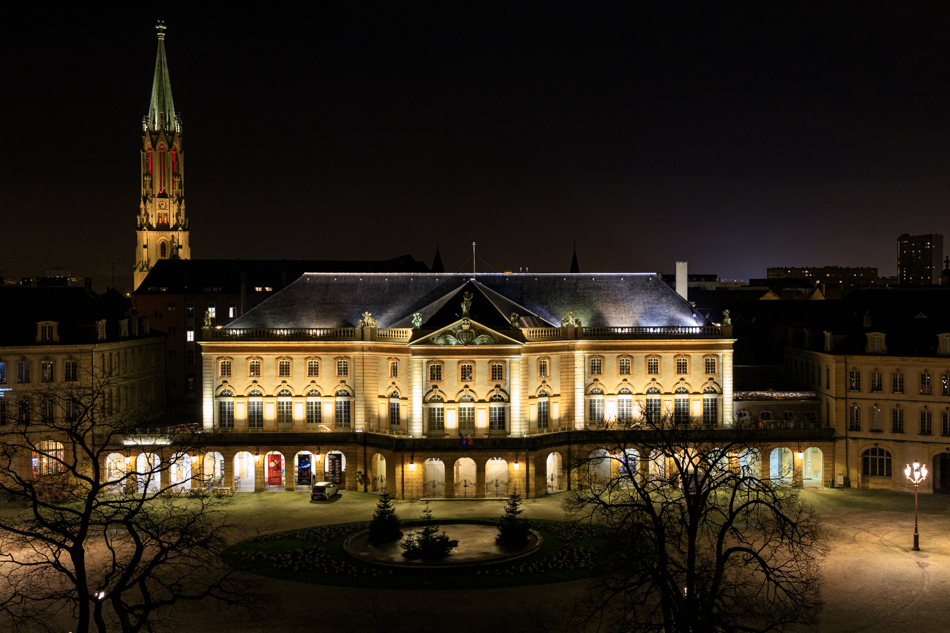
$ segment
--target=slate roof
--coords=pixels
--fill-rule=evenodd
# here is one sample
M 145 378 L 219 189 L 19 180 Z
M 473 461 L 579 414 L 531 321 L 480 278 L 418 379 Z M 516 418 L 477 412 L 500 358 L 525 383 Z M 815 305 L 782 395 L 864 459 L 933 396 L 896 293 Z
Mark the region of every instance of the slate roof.
M 107 319 L 107 341 L 119 338 L 119 320 L 124 317 L 121 311 L 92 292 L 80 287 L 54 287 L 2 285 L 0 289 L 0 339 L 0 345 L 5 346 L 36 344 L 40 345 L 82 343 L 97 343 L 96 321 Z M 39 321 L 52 321 L 58 323 L 59 343 L 36 343 L 37 325 Z
M 473 302 L 473 319 L 480 319 L 474 313 L 480 301 L 491 304 L 494 312 L 505 319 L 513 312 L 525 312 L 550 325 L 559 326 L 563 316 L 570 310 L 587 326 L 700 326 L 710 324 L 654 273 L 546 274 L 523 273 L 462 275 L 458 274 L 367 274 L 307 273 L 285 289 L 229 324 L 227 328 L 307 328 L 355 326 L 363 312 L 369 311 L 382 327 L 407 327 L 414 312 L 423 312 L 425 330 L 442 325 L 428 322 L 441 310 L 460 309 L 462 288 L 470 284 L 479 290 Z
M 157 262 L 134 294 L 140 295 L 161 292 L 165 294 L 193 294 L 215 292 L 236 294 L 241 292 L 241 276 L 244 272 L 248 292 L 257 287 L 270 287 L 278 290 L 308 272 L 389 272 L 424 273 L 429 271 L 428 266 L 407 254 L 387 260 L 356 260 L 350 261 L 328 260 L 253 260 L 243 259 L 221 260 L 161 260 Z

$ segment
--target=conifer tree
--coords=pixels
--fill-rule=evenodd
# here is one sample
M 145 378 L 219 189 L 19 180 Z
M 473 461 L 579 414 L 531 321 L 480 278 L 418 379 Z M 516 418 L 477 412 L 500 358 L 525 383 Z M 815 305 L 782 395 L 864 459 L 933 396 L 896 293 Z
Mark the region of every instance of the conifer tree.
M 369 538 L 372 543 L 377 544 L 389 543 L 402 537 L 403 533 L 400 528 L 400 520 L 395 511 L 393 500 L 385 489 L 379 499 L 369 527 Z
M 520 506 L 521 502 L 520 493 L 514 492 L 509 495 L 503 515 L 498 523 L 498 534 L 495 539 L 497 545 L 515 547 L 522 547 L 528 543 L 530 531 L 530 524 L 525 520 L 518 517 L 523 511 Z

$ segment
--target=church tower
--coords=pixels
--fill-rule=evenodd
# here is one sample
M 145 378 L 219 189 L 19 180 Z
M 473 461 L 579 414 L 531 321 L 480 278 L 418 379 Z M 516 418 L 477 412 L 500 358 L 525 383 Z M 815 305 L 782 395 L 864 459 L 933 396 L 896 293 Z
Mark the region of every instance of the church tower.
M 185 209 L 182 127 L 181 120 L 174 107 L 164 44 L 165 26 L 161 21 L 157 26 L 158 36 L 158 48 L 148 115 L 143 120 L 143 133 L 140 163 L 141 183 L 141 198 L 137 226 L 137 241 L 134 274 L 134 289 L 138 288 L 156 262 L 161 259 L 190 259 L 189 232 Z

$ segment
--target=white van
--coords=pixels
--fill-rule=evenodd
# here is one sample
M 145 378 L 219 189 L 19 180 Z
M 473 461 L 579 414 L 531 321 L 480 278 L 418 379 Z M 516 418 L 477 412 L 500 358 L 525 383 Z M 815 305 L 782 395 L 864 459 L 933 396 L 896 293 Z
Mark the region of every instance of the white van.
M 311 495 L 311 500 L 325 499 L 329 499 L 338 493 L 338 488 L 335 483 L 323 481 L 325 482 L 320 482 L 313 485 Z

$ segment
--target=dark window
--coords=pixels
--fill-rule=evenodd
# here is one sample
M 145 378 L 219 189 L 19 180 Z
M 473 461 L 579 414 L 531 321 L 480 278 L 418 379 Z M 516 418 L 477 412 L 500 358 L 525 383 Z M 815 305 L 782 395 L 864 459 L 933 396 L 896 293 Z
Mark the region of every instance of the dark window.
M 865 451 L 862 455 L 862 469 L 863 475 L 869 476 L 892 477 L 892 462 L 890 453 L 886 450 L 881 448 L 872 448 Z

